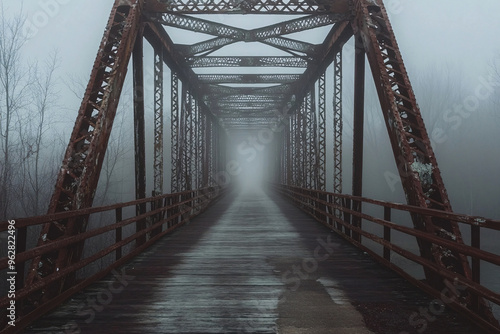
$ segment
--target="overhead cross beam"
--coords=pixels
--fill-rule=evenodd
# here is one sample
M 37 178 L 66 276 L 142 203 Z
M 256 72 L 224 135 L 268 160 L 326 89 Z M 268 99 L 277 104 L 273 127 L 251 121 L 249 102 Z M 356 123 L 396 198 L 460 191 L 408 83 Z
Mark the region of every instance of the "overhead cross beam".
M 300 79 L 300 75 L 296 74 L 199 74 L 198 77 L 198 81 L 203 84 L 208 84 L 206 83 L 215 84 L 230 84 L 228 83 L 237 84 L 245 83 L 248 84 L 273 83 L 291 83 L 295 82 Z
M 234 27 L 202 19 L 184 15 L 167 13 L 163 15 L 161 20 L 156 20 L 161 24 L 190 31 L 217 36 L 217 38 L 190 45 L 181 46 L 181 52 L 186 56 L 193 56 L 204 52 L 213 51 L 224 46 L 237 42 L 261 42 L 288 51 L 302 52 L 310 56 L 314 55 L 315 48 L 312 44 L 280 36 L 334 24 L 347 18 L 347 14 L 320 14 L 312 15 L 260 28 L 249 30 Z
M 249 57 L 227 56 L 223 57 L 208 56 L 204 57 L 188 57 L 185 64 L 192 68 L 213 67 L 284 67 L 303 68 L 307 68 L 308 64 L 306 60 L 292 56 L 282 57 L 276 56 L 272 57 Z
M 147 11 L 159 13 L 160 12 L 171 12 L 187 14 L 247 14 L 251 13 L 260 14 L 306 14 L 329 13 L 344 13 L 348 12 L 352 9 L 350 0 L 337 0 L 329 2 L 318 0 L 205 0 L 194 2 L 190 0 L 171 1 L 163 0 L 146 0 L 146 7 Z

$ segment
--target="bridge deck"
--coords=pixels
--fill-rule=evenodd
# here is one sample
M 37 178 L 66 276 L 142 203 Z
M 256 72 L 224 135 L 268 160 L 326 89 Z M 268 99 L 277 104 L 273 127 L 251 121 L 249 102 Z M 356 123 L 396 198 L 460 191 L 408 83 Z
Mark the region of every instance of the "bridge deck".
M 55 311 L 35 323 L 26 333 L 78 333 L 78 327 L 84 333 L 339 333 L 414 333 L 426 326 L 424 333 L 482 333 L 476 327 L 449 311 L 435 317 L 431 312 L 431 300 L 394 274 L 375 263 L 369 258 L 283 199 L 271 193 L 255 190 L 250 192 L 227 195 L 203 214 L 170 236 L 165 238 L 123 268 L 124 275 L 117 279 L 116 273 L 78 294 Z

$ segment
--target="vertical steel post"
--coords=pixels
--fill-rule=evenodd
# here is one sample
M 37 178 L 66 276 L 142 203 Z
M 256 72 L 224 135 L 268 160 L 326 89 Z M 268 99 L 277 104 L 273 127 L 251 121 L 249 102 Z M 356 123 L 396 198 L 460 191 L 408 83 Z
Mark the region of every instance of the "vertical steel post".
M 354 110 L 353 133 L 353 167 L 352 192 L 353 196 L 362 196 L 363 159 L 364 106 L 365 67 L 365 53 L 361 38 L 358 34 L 357 34 L 355 44 L 356 51 L 355 58 L 354 89 Z M 361 218 L 354 216 L 352 218 L 352 224 L 357 227 L 361 228 Z M 353 201 L 353 210 L 356 211 L 361 212 L 361 201 Z M 354 232 L 353 235 L 353 239 L 361 243 L 361 234 Z
M 191 93 L 189 87 L 186 87 L 185 91 L 184 110 L 183 110 L 185 119 L 184 128 L 184 157 L 183 161 L 184 163 L 183 174 L 184 185 L 183 190 L 192 190 L 193 182 L 192 168 L 193 158 L 193 139 L 194 135 L 193 122 L 193 116 L 194 112 L 193 107 L 193 101 Z M 183 90 L 186 85 L 183 82 Z
M 318 85 L 318 153 L 317 172 L 318 174 L 317 185 L 317 189 L 324 191 L 326 190 L 326 74 L 324 71 L 319 78 Z
M 309 111 L 311 116 L 310 119 L 311 123 L 309 128 L 311 133 L 310 134 L 310 143 L 311 151 L 310 155 L 311 159 L 310 163 L 311 169 L 311 182 L 310 189 L 318 189 L 318 185 L 319 171 L 318 172 L 319 164 L 318 137 L 318 123 L 316 101 L 316 87 L 317 86 L 313 85 L 309 97 Z
M 179 146 L 179 112 L 178 85 L 179 81 L 177 75 L 174 71 L 171 71 L 171 193 L 179 192 L 179 174 L 180 170 L 179 165 L 180 161 Z
M 387 226 L 384 226 L 384 240 L 388 242 L 391 242 L 391 228 Z M 384 207 L 384 220 L 387 221 L 391 221 L 391 208 L 389 207 Z M 388 247 L 384 247 L 383 254 L 384 259 L 385 259 L 390 262 L 391 258 L 391 251 Z
M 118 227 L 115 231 L 115 243 L 118 243 L 122 241 L 122 227 Z M 115 209 L 115 219 L 116 223 L 118 223 L 122 221 L 122 208 L 120 207 Z M 118 247 L 115 252 L 115 260 L 118 261 L 122 256 L 122 247 Z
M 154 162 L 153 166 L 154 172 L 154 186 L 153 191 L 155 196 L 159 195 L 163 193 L 163 163 L 164 155 L 163 134 L 164 136 L 163 127 L 164 97 L 163 82 L 163 50 L 160 48 L 155 48 L 154 51 Z
M 333 118 L 334 122 L 333 127 L 333 141 L 334 139 L 333 156 L 334 160 L 333 165 L 333 192 L 340 194 L 342 193 L 342 136 L 343 129 L 342 112 L 342 52 L 341 50 L 335 55 L 334 64 L 334 85 L 333 108 L 334 113 Z M 335 197 L 334 202 L 337 206 L 342 206 L 342 199 L 339 197 Z M 337 217 L 341 218 L 341 211 L 337 209 L 336 213 Z M 342 225 L 338 224 L 338 228 L 340 229 Z
M 134 100 L 134 136 L 135 158 L 135 179 L 136 199 L 146 198 L 146 180 L 145 157 L 145 134 L 144 111 L 144 84 L 143 61 L 143 43 L 142 28 L 136 40 L 133 52 L 133 78 Z M 140 215 L 146 212 L 146 202 L 136 206 L 136 215 Z M 146 221 L 142 219 L 136 222 L 136 232 L 143 230 L 146 226 Z M 146 240 L 146 234 L 136 239 L 136 246 L 142 245 Z
M 142 10 L 142 1 L 131 0 L 126 3 L 115 1 L 94 65 L 62 163 L 48 210 L 48 214 L 86 208 L 92 205 L 113 123 L 135 40 L 141 24 Z M 79 260 L 83 252 L 84 242 L 79 243 L 36 257 L 32 260 L 26 281 L 26 285 L 34 284 L 45 277 Z M 87 217 L 60 219 L 43 225 L 37 245 L 40 246 L 84 232 L 87 226 Z M 52 298 L 71 285 L 74 274 L 68 276 L 41 289 L 30 296 L 30 304 L 35 305 Z

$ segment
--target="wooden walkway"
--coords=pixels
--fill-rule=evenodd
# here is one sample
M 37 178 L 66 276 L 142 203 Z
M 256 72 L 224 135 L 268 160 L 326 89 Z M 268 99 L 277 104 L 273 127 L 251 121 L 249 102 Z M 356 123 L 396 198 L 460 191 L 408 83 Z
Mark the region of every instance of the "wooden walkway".
M 423 333 L 482 333 L 476 327 L 449 311 L 434 317 L 429 311 L 432 300 L 389 271 L 379 265 L 282 198 L 274 194 L 255 189 L 244 193 L 229 193 L 207 211 L 176 232 L 160 241 L 125 267 L 76 295 L 69 301 L 28 328 L 24 333 L 279 333 L 292 334 L 353 333 Z

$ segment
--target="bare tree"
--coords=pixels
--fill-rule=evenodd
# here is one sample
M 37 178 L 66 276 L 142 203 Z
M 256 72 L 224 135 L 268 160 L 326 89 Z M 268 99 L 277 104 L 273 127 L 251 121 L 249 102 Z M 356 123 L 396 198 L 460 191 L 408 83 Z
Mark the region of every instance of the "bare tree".
M 21 50 L 26 41 L 26 37 L 22 34 L 25 19 L 21 13 L 12 18 L 7 18 L 4 9 L 3 4 L 0 4 L 0 142 L 2 159 L 0 161 L 0 219 L 6 219 L 9 213 L 9 197 L 8 195 L 12 188 L 12 175 L 15 163 L 15 157 L 12 155 L 16 148 L 12 139 L 15 124 L 18 113 L 26 104 L 29 99 L 27 97 L 27 82 L 25 78 L 28 72 L 25 65 L 22 64 L 21 54 Z
M 54 77 L 58 61 L 57 53 L 55 50 L 43 64 L 41 70 L 36 64 L 32 72 L 30 90 L 32 94 L 32 106 L 28 109 L 28 113 L 19 118 L 20 122 L 18 127 L 21 146 L 20 151 L 21 156 L 20 167 L 22 174 L 19 178 L 19 182 L 17 198 L 21 200 L 20 205 L 25 215 L 40 215 L 47 206 L 41 201 L 50 198 L 48 193 L 52 188 L 52 183 L 59 161 L 53 161 L 54 153 L 59 156 L 58 152 L 63 150 L 54 150 L 57 146 L 55 140 L 47 136 L 47 132 L 51 129 L 50 110 L 57 106 L 57 100 L 58 94 L 55 90 Z M 45 147 L 50 150 L 44 151 Z

